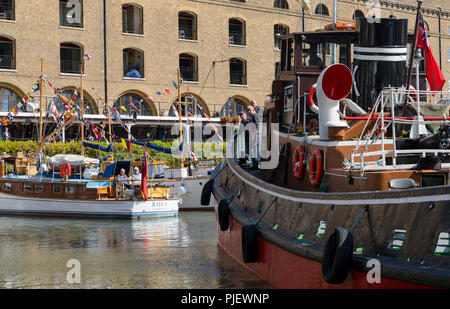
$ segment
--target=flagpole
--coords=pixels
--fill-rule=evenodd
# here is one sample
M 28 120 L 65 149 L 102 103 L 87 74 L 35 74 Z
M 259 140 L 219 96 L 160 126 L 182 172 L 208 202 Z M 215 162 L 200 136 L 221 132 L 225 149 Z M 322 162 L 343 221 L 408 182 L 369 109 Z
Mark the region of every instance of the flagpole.
M 43 153 L 42 152 L 42 148 L 43 132 L 43 69 L 44 61 L 42 57 L 41 60 L 41 68 L 40 87 L 40 117 L 39 136 L 39 154 Z
M 84 99 L 83 84 L 84 64 L 84 57 L 83 55 L 83 60 L 80 66 L 81 78 L 81 88 L 80 92 L 81 98 L 81 107 L 80 105 L 81 111 L 80 110 L 81 119 L 81 156 L 84 156 L 84 124 L 83 120 L 84 116 Z
M 412 46 L 410 53 L 409 65 L 407 73 L 406 87 L 406 91 L 408 91 L 411 80 L 412 71 L 413 65 L 413 60 L 417 43 L 418 31 L 419 15 L 421 11 L 422 1 L 424 0 L 417 0 L 418 4 L 418 6 L 415 24 L 414 34 L 414 38 Z M 402 116 L 404 117 L 406 116 L 406 112 L 408 96 L 406 94 L 404 97 L 404 102 Z M 399 132 L 399 137 L 402 137 L 403 133 L 404 124 L 402 122 Z
M 180 71 L 179 68 L 177 72 L 178 78 L 178 93 L 179 111 L 179 116 L 180 134 L 180 138 L 182 144 L 183 142 L 183 137 L 182 118 L 181 97 L 181 82 Z M 183 149 L 181 153 L 181 166 L 180 164 L 181 169 L 184 169 L 184 143 L 183 145 Z

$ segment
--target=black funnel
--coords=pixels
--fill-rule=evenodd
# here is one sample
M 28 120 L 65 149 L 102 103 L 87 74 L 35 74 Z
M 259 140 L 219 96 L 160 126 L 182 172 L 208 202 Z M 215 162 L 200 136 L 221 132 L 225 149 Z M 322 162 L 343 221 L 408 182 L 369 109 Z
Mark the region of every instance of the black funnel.
M 408 19 L 402 19 L 388 18 L 372 19 L 362 18 L 357 20 L 356 25 L 356 30 L 359 31 L 359 42 L 355 45 L 354 56 L 354 71 L 356 70 L 355 78 L 357 86 L 355 90 L 358 104 L 367 111 L 373 106 L 381 90 L 386 87 L 400 87 L 406 84 L 406 75 L 407 69 L 406 65 L 407 59 Z

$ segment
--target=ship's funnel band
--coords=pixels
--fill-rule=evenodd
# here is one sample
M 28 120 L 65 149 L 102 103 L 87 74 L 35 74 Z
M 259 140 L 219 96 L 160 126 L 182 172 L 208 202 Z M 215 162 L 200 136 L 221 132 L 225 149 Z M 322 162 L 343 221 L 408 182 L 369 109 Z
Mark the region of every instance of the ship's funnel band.
M 394 62 L 405 61 L 407 60 L 407 56 L 405 55 L 379 55 L 362 55 L 354 54 L 354 59 L 360 60 L 373 61 L 387 61 Z
M 405 61 L 407 60 L 407 48 L 403 46 L 399 47 L 390 47 L 386 48 L 380 47 L 363 47 L 355 46 L 354 51 L 354 59 L 360 60 L 371 61 L 388 61 L 392 62 Z
M 385 48 L 379 47 L 363 47 L 355 46 L 354 48 L 354 52 L 358 54 L 364 53 L 373 54 L 402 54 L 407 55 L 407 48 L 402 46 L 402 47 Z

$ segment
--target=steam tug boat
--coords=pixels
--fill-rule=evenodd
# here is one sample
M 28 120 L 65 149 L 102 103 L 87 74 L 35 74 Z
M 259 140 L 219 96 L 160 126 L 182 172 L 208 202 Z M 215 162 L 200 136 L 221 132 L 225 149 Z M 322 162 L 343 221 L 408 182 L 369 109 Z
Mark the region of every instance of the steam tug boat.
M 271 146 L 265 157 L 262 149 L 259 169 L 247 169 L 237 158 L 226 158 L 215 170 L 202 192 L 202 203 L 208 203 L 212 194 L 218 203 L 216 208 L 218 243 L 230 256 L 278 288 L 450 288 L 450 214 L 449 101 L 449 92 L 427 92 L 423 73 L 427 65 L 412 48 L 413 37 L 407 33 L 407 20 L 390 18 L 372 22 L 359 18 L 353 30 L 294 33 L 281 37 L 281 57 L 277 79 L 273 82 L 271 99 L 265 104 L 265 120 L 268 124 L 267 130 L 260 130 L 261 140 Z M 410 75 L 419 87 L 406 87 L 408 65 L 413 69 Z M 334 44 L 337 63 L 332 65 L 328 57 L 330 44 Z M 262 166 L 278 158 L 271 169 Z M 409 48 L 413 62 L 407 65 Z

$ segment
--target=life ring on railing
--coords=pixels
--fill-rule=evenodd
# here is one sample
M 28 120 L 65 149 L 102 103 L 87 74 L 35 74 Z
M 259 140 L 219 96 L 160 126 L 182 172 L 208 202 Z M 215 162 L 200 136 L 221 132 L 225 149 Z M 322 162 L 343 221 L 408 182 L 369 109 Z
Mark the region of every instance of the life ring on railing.
M 71 167 L 69 163 L 65 163 L 60 166 L 60 177 L 63 178 L 66 176 L 70 176 L 71 174 Z
M 319 110 L 319 109 L 318 105 L 314 102 L 314 98 L 313 98 L 316 91 L 316 85 L 318 84 L 313 84 L 308 90 L 307 100 L 307 104 L 310 109 L 315 113 L 318 114 Z
M 309 163 L 309 178 L 310 182 L 313 186 L 314 187 L 319 187 L 321 180 L 323 172 L 323 164 L 324 166 L 323 157 L 321 152 L 319 149 L 315 149 L 310 158 Z
M 300 180 L 302 177 L 304 170 L 304 152 L 303 147 L 304 146 L 300 145 L 296 148 L 294 155 L 293 170 L 294 177 L 298 180 Z

